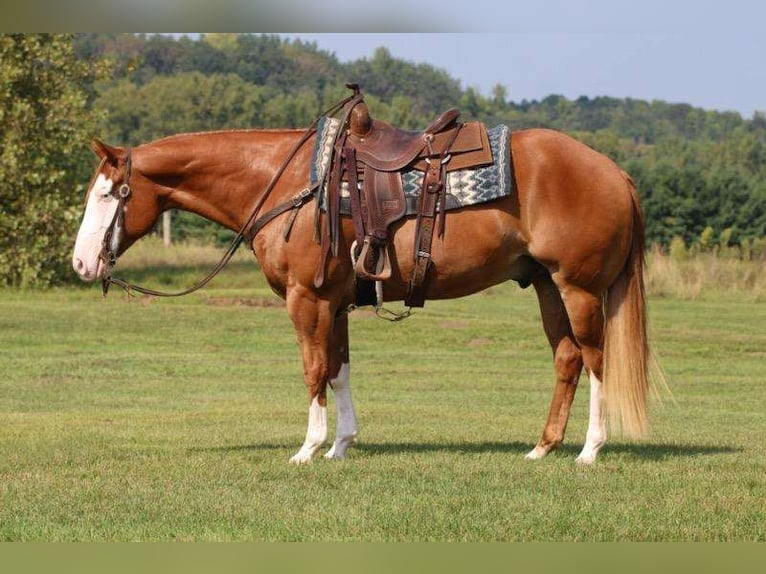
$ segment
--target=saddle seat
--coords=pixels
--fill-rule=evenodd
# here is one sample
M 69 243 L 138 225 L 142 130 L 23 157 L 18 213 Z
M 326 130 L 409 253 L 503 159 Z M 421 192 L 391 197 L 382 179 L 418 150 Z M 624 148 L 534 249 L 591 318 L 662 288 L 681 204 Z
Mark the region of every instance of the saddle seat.
M 410 131 L 394 127 L 382 121 L 371 117 L 366 104 L 362 101 L 354 106 L 349 115 L 348 128 L 345 144 L 354 148 L 359 166 L 359 175 L 363 178 L 364 166 L 379 172 L 398 172 L 413 168 L 425 173 L 428 167 L 427 158 L 439 155 L 448 146 L 450 159 L 446 171 L 474 168 L 492 164 L 493 160 L 485 125 L 477 121 L 458 122 L 460 111 L 455 107 L 441 114 L 423 131 Z
M 445 141 L 451 133 L 461 128 L 456 122 L 461 112 L 456 108 L 450 109 L 440 115 L 426 128 L 421 133 L 400 129 L 378 120 L 373 120 L 365 103 L 361 102 L 354 107 L 349 118 L 349 134 L 348 143 L 355 148 L 358 160 L 374 169 L 385 171 L 399 171 L 419 158 L 424 159 L 428 154 L 427 143 L 433 140 L 438 133 Z

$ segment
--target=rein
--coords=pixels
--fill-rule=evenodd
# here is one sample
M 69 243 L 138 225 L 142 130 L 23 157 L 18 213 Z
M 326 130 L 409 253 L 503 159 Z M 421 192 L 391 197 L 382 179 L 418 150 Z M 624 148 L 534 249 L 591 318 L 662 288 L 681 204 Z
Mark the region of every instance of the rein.
M 297 210 L 313 198 L 320 184 L 303 190 L 286 201 L 258 217 L 260 211 L 289 164 L 303 145 L 315 131 L 319 121 L 323 116 L 332 115 L 358 96 L 354 94 L 336 103 L 319 115 L 306 130 L 300 139 L 291 150 L 282 164 L 270 181 L 254 207 L 247 221 L 238 232 L 221 259 L 205 277 L 189 288 L 176 292 L 163 292 L 140 286 L 111 276 L 111 270 L 118 260 L 115 251 L 110 244 L 116 228 L 121 225 L 124 218 L 125 205 L 132 192 L 129 184 L 131 169 L 131 150 L 128 149 L 126 161 L 126 181 L 117 189 L 118 207 L 102 241 L 102 247 L 99 257 L 107 266 L 107 275 L 102 282 L 103 297 L 107 296 L 110 285 L 114 284 L 121 288 L 129 295 L 136 293 L 159 297 L 179 297 L 195 292 L 206 285 L 226 266 L 245 239 L 253 240 L 259 231 L 275 218 L 291 210 Z M 285 232 L 286 240 L 295 218 L 295 214 Z

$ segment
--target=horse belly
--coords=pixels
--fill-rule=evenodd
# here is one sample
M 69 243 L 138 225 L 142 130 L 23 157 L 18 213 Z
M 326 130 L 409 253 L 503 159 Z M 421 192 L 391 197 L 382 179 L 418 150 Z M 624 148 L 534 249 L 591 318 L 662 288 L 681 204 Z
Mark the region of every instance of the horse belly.
M 443 299 L 459 297 L 472 294 L 510 279 L 522 280 L 528 272 L 531 261 L 526 255 L 526 241 L 517 219 L 505 210 L 486 207 L 452 211 L 447 214 L 444 237 L 439 237 L 435 230 L 431 252 L 432 262 L 426 280 L 426 299 Z M 384 300 L 398 300 L 404 297 L 414 264 L 415 219 L 411 218 L 395 230 L 393 239 L 389 247 L 393 270 L 391 279 L 384 284 Z

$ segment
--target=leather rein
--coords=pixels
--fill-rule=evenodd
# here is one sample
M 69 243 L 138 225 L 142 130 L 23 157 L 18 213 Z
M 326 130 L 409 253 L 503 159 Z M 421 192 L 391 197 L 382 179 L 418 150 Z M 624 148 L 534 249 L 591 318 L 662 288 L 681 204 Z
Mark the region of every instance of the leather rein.
M 322 116 L 332 115 L 358 96 L 352 95 L 336 103 L 319 115 L 305 131 L 300 139 L 294 146 L 268 184 L 253 209 L 247 221 L 237 233 L 219 262 L 215 266 L 203 279 L 186 289 L 176 292 L 164 292 L 140 286 L 111 276 L 111 271 L 117 260 L 116 250 L 111 244 L 116 231 L 124 223 L 125 207 L 132 193 L 130 185 L 131 165 L 131 148 L 127 150 L 125 181 L 118 188 L 116 194 L 118 205 L 111 222 L 105 233 L 99 257 L 107 267 L 106 277 L 102 281 L 102 296 L 107 296 L 110 285 L 114 284 L 121 288 L 129 295 L 136 293 L 159 297 L 179 297 L 195 292 L 209 283 L 229 262 L 245 239 L 252 241 L 260 230 L 277 217 L 289 211 L 295 211 L 283 237 L 287 239 L 298 209 L 313 198 L 319 188 L 319 184 L 306 188 L 267 212 L 259 216 L 260 211 L 289 164 L 303 145 L 316 130 L 317 125 Z

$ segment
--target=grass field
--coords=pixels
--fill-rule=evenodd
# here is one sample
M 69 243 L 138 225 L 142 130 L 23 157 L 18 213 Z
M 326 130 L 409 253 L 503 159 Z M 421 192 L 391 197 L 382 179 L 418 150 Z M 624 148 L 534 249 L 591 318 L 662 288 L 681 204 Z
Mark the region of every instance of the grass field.
M 564 447 L 536 464 L 522 458 L 541 433 L 553 385 L 552 361 L 541 329 L 535 294 L 508 284 L 465 299 L 432 303 L 402 324 L 388 324 L 361 310 L 351 314 L 352 385 L 360 423 L 360 441 L 344 461 L 319 461 L 306 468 L 286 464 L 304 439 L 307 407 L 297 347 L 287 313 L 255 267 L 241 257 L 204 292 L 177 300 L 127 299 L 116 290 L 104 301 L 97 286 L 28 293 L 4 291 L 0 305 L 0 540 L 766 540 L 766 308 L 761 300 L 712 294 L 692 300 L 654 296 L 650 301 L 652 332 L 675 399 L 652 404 L 652 436 L 641 443 L 612 438 L 594 466 L 583 468 L 573 463 L 587 429 L 587 378 L 583 378 Z M 186 284 L 198 275 L 195 268 L 162 261 L 147 269 L 125 261 L 126 275 L 158 285 Z

